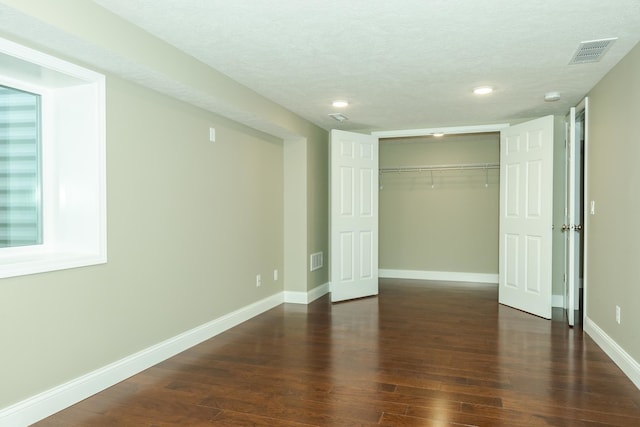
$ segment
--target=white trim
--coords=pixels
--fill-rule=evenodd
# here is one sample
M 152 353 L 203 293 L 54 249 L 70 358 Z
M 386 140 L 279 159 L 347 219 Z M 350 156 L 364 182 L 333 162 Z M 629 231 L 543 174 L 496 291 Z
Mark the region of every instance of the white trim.
M 420 280 L 449 281 L 479 283 L 485 283 L 498 284 L 498 274 L 475 273 L 459 272 L 429 271 L 405 270 L 379 269 L 379 278 L 413 279 Z
M 589 126 L 590 121 L 589 114 L 589 97 L 585 97 L 583 101 L 585 114 L 584 144 L 583 168 L 582 173 L 584 177 L 583 188 L 583 194 L 584 204 L 583 211 L 584 215 L 583 230 L 583 257 L 582 261 L 583 271 L 583 280 L 582 285 L 583 299 L 582 303 L 584 320 L 589 314 L 587 310 L 588 304 L 588 287 L 589 265 L 590 217 L 589 202 L 590 204 L 589 191 Z M 579 106 L 583 104 L 581 102 Z
M 131 355 L 63 384 L 31 397 L 6 408 L 0 409 L 0 426 L 21 426 L 30 425 L 99 392 L 167 359 L 283 303 L 284 299 L 283 292 L 274 295 L 244 307 Z
M 565 299 L 563 295 L 554 294 L 553 296 L 552 294 L 552 307 L 566 308 L 565 305 Z
M 0 278 L 17 276 L 106 263 L 107 257 L 106 160 L 106 76 L 4 39 L 0 38 L 0 84 L 19 87 L 33 87 L 30 91 L 42 94 L 42 198 L 43 244 L 0 249 Z
M 453 134 L 481 133 L 492 132 L 497 132 L 510 126 L 509 124 L 496 124 L 478 125 L 466 126 L 446 127 L 419 129 L 398 130 L 380 131 L 371 132 L 371 135 L 376 136 L 379 138 L 392 138 L 405 137 L 426 136 L 431 135 L 436 133 Z
M 632 357 L 610 337 L 593 321 L 589 318 L 585 316 L 583 329 L 613 361 L 625 374 L 634 384 L 640 390 L 640 364 Z
M 284 291 L 284 302 L 287 303 L 304 304 L 308 304 L 325 295 L 330 292 L 330 286 L 328 282 L 315 288 L 308 292 L 302 292 Z

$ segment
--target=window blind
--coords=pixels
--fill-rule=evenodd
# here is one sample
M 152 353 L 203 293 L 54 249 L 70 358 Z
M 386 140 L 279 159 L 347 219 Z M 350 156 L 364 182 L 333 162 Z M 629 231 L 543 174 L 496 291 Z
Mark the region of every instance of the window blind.
M 40 96 L 12 88 L 0 86 L 0 248 L 42 244 L 41 149 L 41 131 Z

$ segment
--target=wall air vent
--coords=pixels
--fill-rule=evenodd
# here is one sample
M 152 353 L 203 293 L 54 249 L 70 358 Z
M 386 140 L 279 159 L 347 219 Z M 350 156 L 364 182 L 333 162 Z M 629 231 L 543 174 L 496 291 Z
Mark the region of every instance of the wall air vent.
M 314 271 L 319 269 L 323 267 L 323 252 L 319 252 L 310 255 L 310 271 Z
M 601 59 L 615 41 L 618 38 L 609 38 L 605 39 L 581 42 L 569 63 L 570 65 L 575 64 L 591 63 L 600 61 Z

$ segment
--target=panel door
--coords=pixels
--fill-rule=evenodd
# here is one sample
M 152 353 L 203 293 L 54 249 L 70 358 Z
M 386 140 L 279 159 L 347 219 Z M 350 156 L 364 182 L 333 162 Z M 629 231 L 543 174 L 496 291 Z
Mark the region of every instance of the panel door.
M 567 120 L 566 166 L 566 172 L 567 172 L 565 184 L 566 191 L 565 210 L 565 222 L 562 227 L 565 234 L 565 302 L 567 313 L 567 321 L 570 326 L 574 326 L 575 322 L 574 315 L 576 304 L 575 291 L 577 283 L 576 259 L 575 255 L 576 251 L 576 233 L 574 233 L 574 224 L 577 224 L 576 218 L 576 182 L 575 178 L 576 170 L 576 108 L 571 108 Z
M 584 138 L 586 114 L 589 99 L 585 98 L 577 107 L 571 109 L 567 117 L 566 174 L 565 186 L 566 192 L 565 215 L 565 221 L 563 225 L 563 231 L 565 235 L 565 303 L 568 323 L 571 327 L 582 320 L 575 316 L 580 314 L 580 289 L 582 262 L 582 247 L 581 235 L 583 231 L 582 216 L 583 211 L 582 164 L 582 142 Z
M 336 130 L 331 130 L 331 136 L 331 298 L 333 302 L 369 296 L 378 294 L 378 137 Z
M 553 144 L 554 122 L 553 116 L 549 116 L 513 126 L 501 131 L 501 165 L 500 169 L 501 183 L 500 213 L 499 274 L 499 302 L 506 305 L 549 319 L 551 318 L 552 294 L 552 219 L 553 197 Z

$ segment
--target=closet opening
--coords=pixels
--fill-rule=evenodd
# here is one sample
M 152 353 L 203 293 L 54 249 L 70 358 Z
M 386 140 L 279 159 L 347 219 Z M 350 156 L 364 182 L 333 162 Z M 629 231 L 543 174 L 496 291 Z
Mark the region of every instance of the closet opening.
M 500 181 L 500 132 L 479 132 L 473 133 L 386 138 L 379 138 L 379 278 L 399 278 L 459 282 L 498 283 Z

